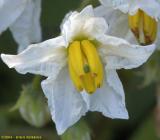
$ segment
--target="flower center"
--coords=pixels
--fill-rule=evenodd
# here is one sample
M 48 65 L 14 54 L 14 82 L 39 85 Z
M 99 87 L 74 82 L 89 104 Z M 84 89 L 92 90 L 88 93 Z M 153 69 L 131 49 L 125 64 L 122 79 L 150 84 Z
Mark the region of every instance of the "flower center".
M 87 40 L 84 40 L 80 41 L 74 41 L 69 45 L 68 54 L 69 52 L 68 60 L 69 70 L 71 79 L 73 82 L 78 91 L 86 90 L 86 92 L 91 94 L 91 93 L 95 92 L 96 89 L 101 87 L 103 83 L 103 66 L 102 64 L 96 48 L 94 44 L 91 41 Z
M 129 25 L 131 29 L 131 30 L 134 34 L 138 41 L 141 45 L 147 45 L 152 44 L 155 40 L 157 36 L 157 32 L 158 28 L 157 21 L 153 18 L 148 15 L 143 11 L 139 9 L 135 15 L 129 15 Z

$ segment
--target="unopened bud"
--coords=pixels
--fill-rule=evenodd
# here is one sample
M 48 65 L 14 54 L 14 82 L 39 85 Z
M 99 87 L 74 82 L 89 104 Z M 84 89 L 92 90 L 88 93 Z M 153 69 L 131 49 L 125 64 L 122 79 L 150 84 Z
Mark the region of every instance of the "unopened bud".
M 31 125 L 35 126 L 36 127 L 41 127 L 47 124 L 50 120 L 50 115 L 48 107 L 45 99 L 41 89 L 36 87 L 35 89 L 34 85 L 35 87 L 35 82 L 32 83 L 34 84 L 30 84 L 23 86 L 23 88 L 21 94 L 15 106 L 11 109 L 12 111 L 18 109 L 23 119 Z

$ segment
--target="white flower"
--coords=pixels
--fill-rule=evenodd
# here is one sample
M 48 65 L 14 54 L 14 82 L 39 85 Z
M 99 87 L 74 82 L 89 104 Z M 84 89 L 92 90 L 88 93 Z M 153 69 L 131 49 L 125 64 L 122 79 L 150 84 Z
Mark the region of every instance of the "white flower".
M 41 9 L 41 0 L 0 0 L 0 34 L 8 28 L 10 29 L 12 33 L 14 38 L 18 44 L 19 46 L 19 51 L 21 51 L 25 49 L 28 45 L 32 43 L 39 42 L 41 39 L 41 30 L 39 21 L 40 17 Z
M 47 98 L 52 117 L 56 125 L 58 134 L 62 134 L 66 129 L 78 121 L 81 116 L 85 115 L 87 111 L 100 111 L 105 117 L 128 119 L 128 113 L 125 106 L 125 99 L 123 87 L 119 78 L 115 70 L 123 68 L 128 69 L 135 68 L 143 64 L 149 57 L 155 49 L 155 45 L 141 46 L 132 44 L 122 39 L 115 37 L 106 35 L 105 33 L 108 27 L 104 19 L 100 17 L 95 17 L 92 6 L 88 6 L 79 13 L 77 12 L 73 12 L 67 15 L 61 27 L 61 36 L 46 41 L 39 44 L 30 45 L 25 51 L 17 55 L 8 55 L 2 54 L 1 56 L 4 62 L 11 68 L 15 68 L 20 73 L 24 74 L 28 72 L 31 73 L 43 75 L 49 77 L 42 82 L 42 88 Z
M 160 44 L 160 32 L 158 29 L 160 28 L 160 24 L 159 20 L 160 16 L 160 1 L 156 0 L 100 0 L 103 6 L 101 6 L 96 9 L 96 14 L 105 16 L 106 20 L 109 18 L 112 18 L 109 29 L 111 34 L 116 34 L 116 33 L 118 29 L 118 36 L 120 36 L 119 32 L 120 34 L 122 31 L 122 36 L 120 37 L 125 37 L 126 33 L 128 35 L 126 36 L 131 35 L 130 30 L 131 30 L 137 39 L 137 41 L 141 44 L 146 45 L 156 42 L 157 46 L 159 46 Z M 113 21 L 116 20 L 116 23 Z M 121 27 L 123 28 L 118 28 Z
M 156 18 L 157 20 L 160 16 L 160 1 L 158 0 L 100 0 L 101 3 L 106 6 L 113 7 L 116 9 L 118 9 L 124 12 L 125 13 L 130 13 L 131 15 L 135 14 L 138 10 L 139 9 L 143 10 L 144 11 L 149 15 L 152 17 Z

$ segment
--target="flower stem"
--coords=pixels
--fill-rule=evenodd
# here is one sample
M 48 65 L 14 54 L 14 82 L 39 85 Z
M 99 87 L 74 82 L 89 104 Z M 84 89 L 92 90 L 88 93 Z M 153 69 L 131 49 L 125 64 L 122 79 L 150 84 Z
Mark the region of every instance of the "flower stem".
M 42 77 L 40 75 L 36 75 L 33 79 L 33 80 L 32 84 L 33 82 L 32 86 L 33 84 L 33 89 L 35 90 L 39 90 L 40 88 L 40 84 Z

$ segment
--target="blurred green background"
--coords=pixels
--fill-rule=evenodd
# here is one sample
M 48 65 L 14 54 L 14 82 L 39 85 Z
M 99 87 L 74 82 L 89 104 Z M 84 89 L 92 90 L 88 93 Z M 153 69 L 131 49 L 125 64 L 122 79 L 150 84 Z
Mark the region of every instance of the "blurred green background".
M 126 94 L 126 100 L 127 108 L 129 112 L 130 118 L 129 120 L 114 120 L 107 118 L 103 116 L 99 113 L 94 112 L 90 112 L 84 117 L 74 126 L 67 131 L 63 136 L 59 137 L 56 132 L 54 123 L 50 120 L 44 127 L 35 127 L 28 124 L 21 116 L 18 110 L 16 111 L 10 112 L 10 109 L 14 106 L 18 99 L 22 90 L 22 86 L 27 84 L 31 82 L 33 78 L 32 74 L 22 75 L 18 74 L 15 70 L 8 68 L 0 59 L 0 136 L 5 135 L 38 135 L 42 136 L 46 140 L 111 140 L 158 140 L 158 134 L 159 132 L 157 126 L 157 120 L 155 116 L 157 116 L 156 107 L 156 102 L 157 82 L 152 82 L 146 86 L 142 86 L 143 82 L 146 77 L 140 76 L 147 68 L 148 64 L 146 64 L 142 67 L 137 69 L 131 70 L 124 70 L 118 71 L 119 74 L 124 86 Z M 74 10 L 79 8 L 83 0 L 43 0 L 42 5 L 42 10 L 41 23 L 42 27 L 43 39 L 44 40 L 57 36 L 60 32 L 59 26 L 65 14 L 71 10 Z M 14 41 L 9 29 L 0 36 L 0 53 L 6 53 L 15 54 L 17 49 L 17 45 Z M 150 71 L 145 73 L 150 75 Z M 153 57 L 152 56 L 150 61 L 152 61 Z

